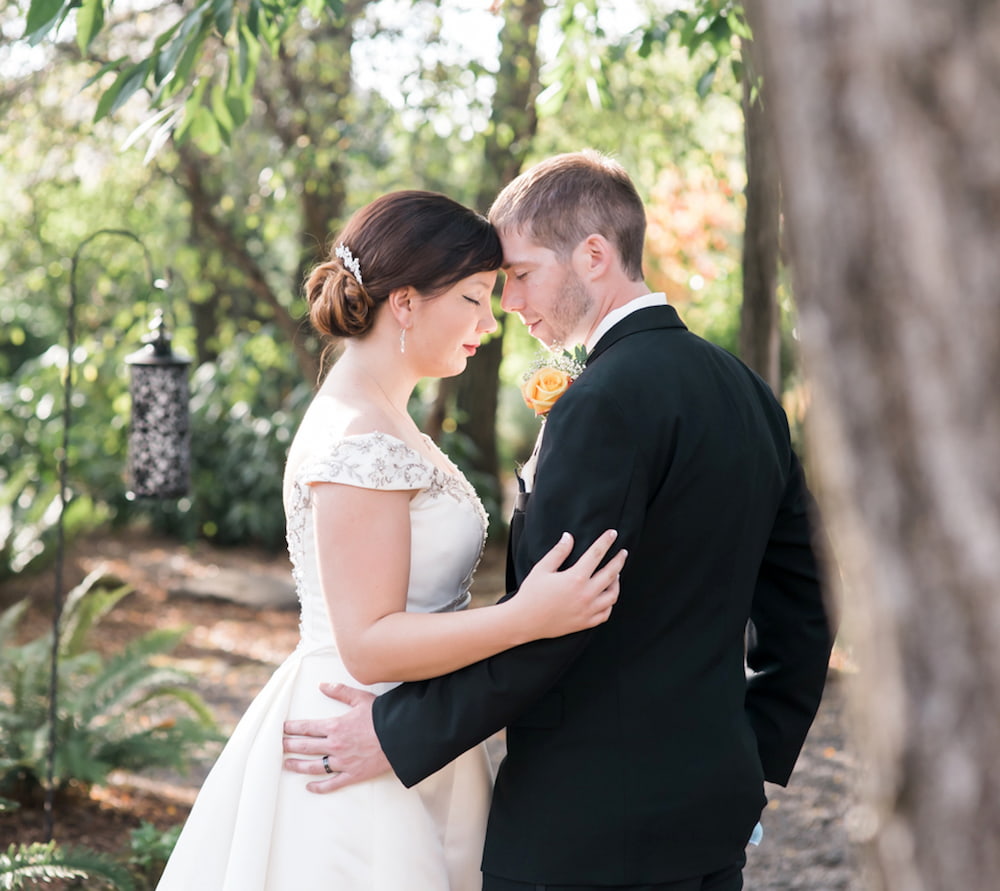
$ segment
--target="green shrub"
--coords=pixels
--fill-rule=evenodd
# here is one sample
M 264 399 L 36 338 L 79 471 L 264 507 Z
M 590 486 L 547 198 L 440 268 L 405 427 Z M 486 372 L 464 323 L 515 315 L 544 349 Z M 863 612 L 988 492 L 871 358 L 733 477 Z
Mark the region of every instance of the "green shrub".
M 130 854 L 128 862 L 133 871 L 150 887 L 155 887 L 181 832 L 182 826 L 178 825 L 162 830 L 147 821 L 143 821 L 140 826 L 132 831 L 130 838 Z
M 95 570 L 67 596 L 59 637 L 59 684 L 54 785 L 63 791 L 72 780 L 85 786 L 102 783 L 113 769 L 139 770 L 167 766 L 183 770 L 196 748 L 219 737 L 205 702 L 190 687 L 190 675 L 156 661 L 176 645 L 184 630 L 154 630 L 128 644 L 121 652 L 107 659 L 85 646 L 91 628 L 130 590 L 127 586 L 107 587 L 102 569 Z M 0 793 L 22 803 L 39 799 L 46 775 L 50 732 L 49 701 L 51 631 L 21 646 L 12 646 L 12 638 L 27 606 L 23 600 L 0 614 Z

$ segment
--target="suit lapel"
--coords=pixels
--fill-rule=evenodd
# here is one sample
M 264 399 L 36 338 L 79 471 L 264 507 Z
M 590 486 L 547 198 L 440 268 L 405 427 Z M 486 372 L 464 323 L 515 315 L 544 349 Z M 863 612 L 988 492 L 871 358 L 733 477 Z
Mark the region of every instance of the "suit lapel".
M 631 313 L 606 332 L 590 352 L 586 360 L 587 366 L 610 347 L 622 339 L 637 332 L 661 328 L 674 328 L 687 329 L 672 306 L 665 305 L 643 308 Z
M 638 332 L 660 328 L 686 328 L 673 307 L 666 305 L 640 309 L 625 317 L 602 336 L 588 356 L 585 363 L 588 369 L 593 361 L 614 344 L 627 337 Z M 529 503 L 534 482 L 535 464 L 545 426 L 543 422 L 531 457 L 522 470 L 524 477 L 518 476 L 518 489 L 511 518 L 508 539 L 506 574 L 507 591 L 512 592 L 517 589 L 518 581 L 516 575 L 513 556 L 524 525 L 524 515 Z

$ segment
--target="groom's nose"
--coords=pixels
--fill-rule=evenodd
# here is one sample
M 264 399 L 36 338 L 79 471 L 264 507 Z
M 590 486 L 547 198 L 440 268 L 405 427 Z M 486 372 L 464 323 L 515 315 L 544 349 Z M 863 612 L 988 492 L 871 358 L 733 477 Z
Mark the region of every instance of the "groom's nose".
M 502 309 L 506 312 L 517 312 L 525 307 L 524 299 L 518 294 L 519 290 L 513 277 L 508 275 L 505 279 L 502 291 L 500 304 Z

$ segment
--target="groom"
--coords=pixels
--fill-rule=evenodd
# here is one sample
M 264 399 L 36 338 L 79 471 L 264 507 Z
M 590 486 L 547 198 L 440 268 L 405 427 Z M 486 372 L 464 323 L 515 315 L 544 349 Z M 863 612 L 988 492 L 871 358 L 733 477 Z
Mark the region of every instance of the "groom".
M 530 643 L 438 679 L 401 685 L 371 702 L 366 693 L 341 692 L 356 708 L 338 720 L 288 722 L 285 732 L 326 738 L 286 738 L 286 752 L 328 754 L 342 773 L 317 785 L 324 792 L 390 769 L 411 786 L 504 726 L 509 750 L 497 776 L 483 860 L 484 891 L 651 889 L 734 891 L 741 888 L 745 847 L 765 803 L 762 781 L 787 782 L 820 700 L 832 641 L 811 543 L 808 495 L 783 412 L 765 383 L 729 354 L 688 332 L 662 294 L 650 294 L 641 273 L 646 214 L 626 171 L 610 159 L 589 151 L 554 157 L 525 172 L 501 192 L 489 214 L 503 239 L 506 279 L 502 301 L 542 343 L 588 346 L 587 367 L 548 413 L 534 475 L 512 518 L 507 587 L 511 593 L 565 529 L 575 534 L 575 558 L 606 528 L 616 528 L 629 556 L 621 577 L 621 596 L 607 624 L 566 637 Z M 316 773 L 315 763 L 298 762 L 300 772 Z

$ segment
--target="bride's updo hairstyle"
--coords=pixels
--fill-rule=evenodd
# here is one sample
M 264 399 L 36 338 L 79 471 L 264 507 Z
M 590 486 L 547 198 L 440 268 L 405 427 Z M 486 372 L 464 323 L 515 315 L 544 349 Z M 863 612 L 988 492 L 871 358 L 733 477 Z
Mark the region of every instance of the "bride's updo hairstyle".
M 333 338 L 363 337 L 372 327 L 384 301 L 393 290 L 409 286 L 428 299 L 438 295 L 462 279 L 479 272 L 497 270 L 502 264 L 502 251 L 498 235 L 485 217 L 439 193 L 410 190 L 386 194 L 356 212 L 332 243 L 328 259 L 316 266 L 308 277 L 305 288 L 312 326 L 320 333 Z

